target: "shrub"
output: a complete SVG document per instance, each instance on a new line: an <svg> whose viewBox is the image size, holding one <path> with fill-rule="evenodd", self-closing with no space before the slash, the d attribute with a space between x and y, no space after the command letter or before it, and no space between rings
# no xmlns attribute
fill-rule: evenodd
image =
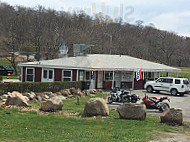
<svg viewBox="0 0 190 142"><path fill-rule="evenodd" d="M0 76L0 82L4 79L2 78L4 77Z"/></svg>
<svg viewBox="0 0 190 142"><path fill-rule="evenodd" d="M14 91L25 92L31 92L29 91L38 92L49 92L49 91L53 92L57 92L63 89L68 89L73 87L76 88L82 88L81 83L80 81L70 81L68 82L31 82L33 83L29 82L22 82L24 83L18 82L1 83L0 84L0 90L3 90L4 92L5 93Z"/></svg>

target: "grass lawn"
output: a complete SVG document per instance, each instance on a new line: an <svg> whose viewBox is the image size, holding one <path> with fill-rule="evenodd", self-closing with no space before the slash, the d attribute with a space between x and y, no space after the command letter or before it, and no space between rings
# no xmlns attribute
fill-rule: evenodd
<svg viewBox="0 0 190 142"><path fill-rule="evenodd" d="M180 67L178 68L182 70L180 71L182 72L178 73L178 77L181 77L190 79L190 67Z"/></svg>
<svg viewBox="0 0 190 142"><path fill-rule="evenodd" d="M5 66L12 66L10 62L6 59L4 58L0 58L0 65Z"/></svg>
<svg viewBox="0 0 190 142"><path fill-rule="evenodd" d="M50 142L86 142L90 141L95 142L108 142L113 141L124 142L146 142L154 138L160 131L171 132L175 132L179 131L176 127L171 127L160 123L159 117L155 117L148 115L146 121L130 120L125 120L119 119L118 113L114 110L110 110L110 115L107 117L101 117L85 118L79 117L83 110L86 101L90 99L90 97L80 98L80 105L76 105L76 99L72 99L64 100L63 112L49 113L44 115L40 114L35 111L21 111L17 109L8 109L0 108L0 141L21 142L43 142L41 141ZM40 108L40 103L36 102L30 102L31 107L36 108ZM80 114L73 117L68 117L64 112L75 114L74 113ZM106 95L100 94L95 97L106 97ZM180 127L180 132L183 129L184 131L185 127Z"/></svg>

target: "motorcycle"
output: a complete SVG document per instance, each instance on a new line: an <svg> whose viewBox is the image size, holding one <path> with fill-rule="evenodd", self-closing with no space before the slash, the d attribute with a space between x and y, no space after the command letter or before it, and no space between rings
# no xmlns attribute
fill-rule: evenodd
<svg viewBox="0 0 190 142"><path fill-rule="evenodd" d="M163 112L169 109L170 107L168 103L162 101L167 100L170 102L170 98L169 100L168 97L163 97L159 98L152 96L150 97L145 94L145 95L142 100L143 100L143 104L147 105L146 106L146 108L153 109L160 109L158 110Z"/></svg>
<svg viewBox="0 0 190 142"><path fill-rule="evenodd" d="M136 103L139 99L140 101L140 97L138 95L134 94L131 95L129 91L122 89L124 90L120 90L119 88L114 88L112 91L111 89L110 96L108 96L108 103L111 104L113 102L117 102L128 103L132 102L130 103Z"/></svg>

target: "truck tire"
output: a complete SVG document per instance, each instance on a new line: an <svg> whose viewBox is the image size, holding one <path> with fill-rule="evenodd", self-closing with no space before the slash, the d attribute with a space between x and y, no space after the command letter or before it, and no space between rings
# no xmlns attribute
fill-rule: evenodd
<svg viewBox="0 0 190 142"><path fill-rule="evenodd" d="M147 90L148 93L152 93L153 91L153 90L152 86L147 86L146 90Z"/></svg>
<svg viewBox="0 0 190 142"><path fill-rule="evenodd" d="M177 89L172 89L171 91L171 95L172 95L176 96L178 93Z"/></svg>

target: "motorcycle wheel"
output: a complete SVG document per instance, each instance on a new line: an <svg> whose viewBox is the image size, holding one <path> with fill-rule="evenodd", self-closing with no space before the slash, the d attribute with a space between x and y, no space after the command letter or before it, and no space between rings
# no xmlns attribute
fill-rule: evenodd
<svg viewBox="0 0 190 142"><path fill-rule="evenodd" d="M111 97L108 97L108 102L110 105L113 101Z"/></svg>
<svg viewBox="0 0 190 142"><path fill-rule="evenodd" d="M169 104L164 102L164 103L161 104L159 110L163 112L169 109L170 108Z"/></svg>
<svg viewBox="0 0 190 142"><path fill-rule="evenodd" d="M129 103L130 102L129 98L125 97L123 97L122 100L123 103Z"/></svg>

